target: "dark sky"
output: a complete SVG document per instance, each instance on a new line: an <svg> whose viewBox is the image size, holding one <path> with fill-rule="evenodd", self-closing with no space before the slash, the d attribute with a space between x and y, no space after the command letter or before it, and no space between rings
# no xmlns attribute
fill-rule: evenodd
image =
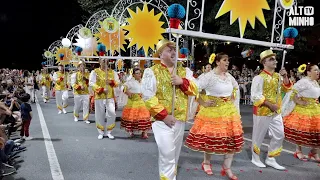
<svg viewBox="0 0 320 180"><path fill-rule="evenodd" d="M45 60L42 57L44 50L48 48L51 43L66 35L71 28L79 24L83 24L82 20L82 16L84 13L77 4L76 0L15 0L0 0L0 32L1 37L0 54L1 54L0 59L1 60L0 67L35 69L41 68L40 63ZM315 0L305 0L307 5L315 5ZM315 19L318 24L319 21L319 14L315 14ZM318 45L319 43L319 39L313 38ZM319 6L317 6L315 11L319 13Z"/></svg>
<svg viewBox="0 0 320 180"><path fill-rule="evenodd" d="M45 60L42 59L43 50L48 48L50 44L61 37L66 35L71 28L76 25L82 23L81 13L83 14L75 2L77 0L51 0L53 1L45 0L41 1L37 0L1 0L0 7L0 32L2 37L0 46L1 60L0 67L13 67L31 69L40 68L40 63Z"/></svg>

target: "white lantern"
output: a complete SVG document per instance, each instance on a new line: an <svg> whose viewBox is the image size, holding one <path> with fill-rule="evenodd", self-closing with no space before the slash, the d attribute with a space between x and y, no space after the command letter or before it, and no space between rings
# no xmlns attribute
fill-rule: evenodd
<svg viewBox="0 0 320 180"><path fill-rule="evenodd" d="M67 38L63 38L62 40L62 44L63 46L68 48L69 47L71 46L71 41Z"/></svg>

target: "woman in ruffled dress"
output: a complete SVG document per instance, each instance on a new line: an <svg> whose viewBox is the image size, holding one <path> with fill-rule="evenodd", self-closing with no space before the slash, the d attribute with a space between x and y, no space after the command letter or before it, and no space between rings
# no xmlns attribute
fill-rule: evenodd
<svg viewBox="0 0 320 180"><path fill-rule="evenodd" d="M125 88L124 89L124 93L128 96L128 100L127 103L123 109L121 121L121 127L124 128L129 133L130 137L134 137L134 133L135 131L139 131L143 134L140 136L144 139L148 139L148 132L151 128L151 117L149 112L145 105L144 101L142 100L141 87L141 81L142 73L140 69L139 68L135 68L132 73L133 77L124 84Z"/></svg>
<svg viewBox="0 0 320 180"><path fill-rule="evenodd" d="M223 53L218 53L215 58L215 69L209 72L198 80L199 92L205 90L207 99L205 102L199 97L199 103L203 106L200 110L195 119L195 123L191 129L186 141L186 146L195 151L204 152L204 160L202 163L202 169L209 175L213 175L211 161L211 154L224 155L224 162L222 166L221 175L226 176L227 175L229 179L234 180L238 179L230 170L234 154L241 152L243 144L244 145L242 123L240 117L239 104L240 96L238 84L232 75L227 72L229 64L229 58L227 54Z"/></svg>
<svg viewBox="0 0 320 180"><path fill-rule="evenodd" d="M301 146L312 148L308 155L309 159L316 161L320 163L319 153L318 150L320 147L320 107L318 98L320 97L320 89L319 85L317 81L319 78L319 66L312 64L307 65L303 65L299 68L302 71L306 71L307 76L296 82L293 87L293 90L286 95L283 102L282 111L283 118L284 122L285 134L285 139L290 142L296 145L296 151L293 156L301 160L306 161L307 157L303 155Z"/></svg>

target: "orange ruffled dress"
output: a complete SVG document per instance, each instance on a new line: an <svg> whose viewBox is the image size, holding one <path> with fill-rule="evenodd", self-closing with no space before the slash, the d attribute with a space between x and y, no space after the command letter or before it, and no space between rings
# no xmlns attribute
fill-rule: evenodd
<svg viewBox="0 0 320 180"><path fill-rule="evenodd" d="M200 110L195 119L195 123L191 129L186 141L186 147L187 147L195 151L204 152L212 154L228 154L241 152L244 143L243 136L242 124L239 111L239 86L233 77L227 73L227 78L224 80L219 77L214 71L211 71L198 81L199 88L205 90L207 94L206 99L216 101L216 107L201 107Z"/></svg>
<svg viewBox="0 0 320 180"><path fill-rule="evenodd" d="M316 148L320 148L320 105L318 99L320 95L320 88L318 83L308 78L303 78L296 83L293 87L293 90L285 96L283 106L283 110L285 135L285 139L289 142L302 146ZM302 100L308 102L306 106L295 104L292 99L296 95Z"/></svg>
<svg viewBox="0 0 320 180"><path fill-rule="evenodd" d="M123 109L121 121L121 127L126 129L125 130L128 132L140 131L144 132L150 130L151 128L151 116L142 99L141 90L141 86L140 82L139 82L133 78L132 79L125 83L124 85L125 87L124 92L127 90L132 93L134 93L130 98L129 96L127 103Z"/></svg>

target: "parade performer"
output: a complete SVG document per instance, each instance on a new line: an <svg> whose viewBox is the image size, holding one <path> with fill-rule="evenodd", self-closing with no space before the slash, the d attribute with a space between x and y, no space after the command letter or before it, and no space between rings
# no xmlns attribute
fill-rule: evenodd
<svg viewBox="0 0 320 180"><path fill-rule="evenodd" d="M34 95L35 95L34 92L34 79L32 75L29 71L25 70L27 71L24 71L24 81L26 94L27 92L30 96L30 101L34 103L34 98L35 100Z"/></svg>
<svg viewBox="0 0 320 180"><path fill-rule="evenodd" d="M280 113L281 109L281 103L282 99L281 94L283 92L288 92L292 87L292 83L289 81L286 70L284 68L280 70L280 74L274 72L277 66L276 54L271 50L265 50L260 55L260 63L264 65L264 70L257 76L253 78L251 90L251 99L254 105L253 112L253 123L252 146L252 163L261 168L267 165L279 170L285 170L285 167L279 165L276 161L275 157L279 156L282 150L282 145L284 137L284 129L282 117ZM271 139L267 157L265 161L266 165L261 162L259 157L260 153L260 148L265 136L267 130Z"/></svg>
<svg viewBox="0 0 320 180"><path fill-rule="evenodd" d="M157 44L157 51L153 56L161 59L161 63L157 64L150 68L145 69L142 80L142 89L143 99L151 115L156 121L152 124L152 128L159 151L159 169L160 179L176 180L177 166L182 144L185 126L185 121L187 120L188 100L188 96L193 96L197 95L197 87L193 81L193 74L191 70L187 68L185 68L179 63L177 67L177 75L173 75L174 67L174 63L177 59L176 58L175 43L171 41L164 39ZM172 114L172 105L173 85L176 85L176 91L174 117Z"/></svg>
<svg viewBox="0 0 320 180"><path fill-rule="evenodd" d="M189 120L191 118L193 119L198 112L200 111L201 105L196 101L196 97L195 96L191 96L190 98L189 96L190 102L190 108L189 112L190 116ZM211 71L212 71L212 64L214 60L214 57L212 61L212 56L211 54L209 61L209 62L205 67L204 72L200 71L203 72L196 78L197 80L201 78L203 76ZM206 100L206 94L205 90L202 90L202 92L200 92L200 96L202 100Z"/></svg>
<svg viewBox="0 0 320 180"><path fill-rule="evenodd" d="M74 121L77 122L79 117L79 111L82 104L83 107L83 121L90 125L90 121L88 121L89 115L89 92L88 88L89 84L89 73L85 73L85 65L84 61L81 60L78 64L78 72L73 73L71 76L71 84L73 89L74 97Z"/></svg>
<svg viewBox="0 0 320 180"><path fill-rule="evenodd" d="M119 92L118 90L118 106L119 108L123 108L127 103L128 99L128 97L124 92L125 85L124 87L124 85L127 81L123 72L120 72L119 74L120 84L118 88ZM141 80L141 77L140 78Z"/></svg>
<svg viewBox="0 0 320 180"><path fill-rule="evenodd" d="M41 70L41 73L39 77L39 84L41 85L42 89L42 94L43 100L45 103L49 102L50 96L50 92L51 80L52 82L50 74L48 74L47 69L46 70L45 68Z"/></svg>
<svg viewBox="0 0 320 180"><path fill-rule="evenodd" d="M192 150L202 152L204 152L204 160L202 163L202 169L209 175L213 175L210 162L211 158L211 154L224 155L224 162L222 166L221 175L226 176L233 180L239 179L230 171L234 153L240 153L244 142L243 137L243 133L240 116L239 104L240 96L238 84L232 75L228 73L229 59L228 55L224 53L218 53L215 57L215 62L216 68L209 72L199 78L198 83L199 90L205 90L206 94L206 98L205 102L200 96L199 102L202 106L198 114L196 115L195 122L191 129L186 141L186 146Z"/></svg>
<svg viewBox="0 0 320 180"><path fill-rule="evenodd" d="M119 80L117 73L111 69L108 68L108 61L105 59L99 59L100 67L93 70L90 74L89 80L89 84L94 92L95 98L94 104L95 108L95 116L96 126L99 133L98 139L103 139L104 136L106 136L110 139L114 140L114 136L111 133L115 126L116 113L115 111L114 88L118 86ZM107 116L107 122L105 121Z"/></svg>
<svg viewBox="0 0 320 180"><path fill-rule="evenodd" d="M151 121L150 114L147 108L146 107L141 95L141 79L142 73L140 69L136 67L133 71L133 78L125 83L124 86L124 91L125 93L128 97L128 101L126 105L123 109L122 114L121 127L125 128L125 130L129 133L130 137L134 137L134 131L140 131L142 132L142 136L143 140L148 138L147 132L151 129Z"/></svg>
<svg viewBox="0 0 320 180"><path fill-rule="evenodd" d="M319 78L319 66L312 64L307 65L303 71L307 71L307 77L305 77L300 80L293 86L293 90L286 95L283 101L282 114L284 118L285 140L290 142L296 144L296 151L293 156L301 160L305 161L308 159L302 154L302 150L301 146L309 147L312 148L308 155L309 159L314 160L320 163L319 153L318 150L320 147L320 107L319 103L320 89L319 85L317 81Z"/></svg>
<svg viewBox="0 0 320 180"><path fill-rule="evenodd" d="M60 114L63 112L65 115L67 112L65 108L68 106L67 99L68 101L68 96L67 83L68 75L65 73L64 66L60 64L58 66L59 71L58 72L54 72L53 77L53 79L55 83L55 94L56 102L58 110L58 114Z"/></svg>

